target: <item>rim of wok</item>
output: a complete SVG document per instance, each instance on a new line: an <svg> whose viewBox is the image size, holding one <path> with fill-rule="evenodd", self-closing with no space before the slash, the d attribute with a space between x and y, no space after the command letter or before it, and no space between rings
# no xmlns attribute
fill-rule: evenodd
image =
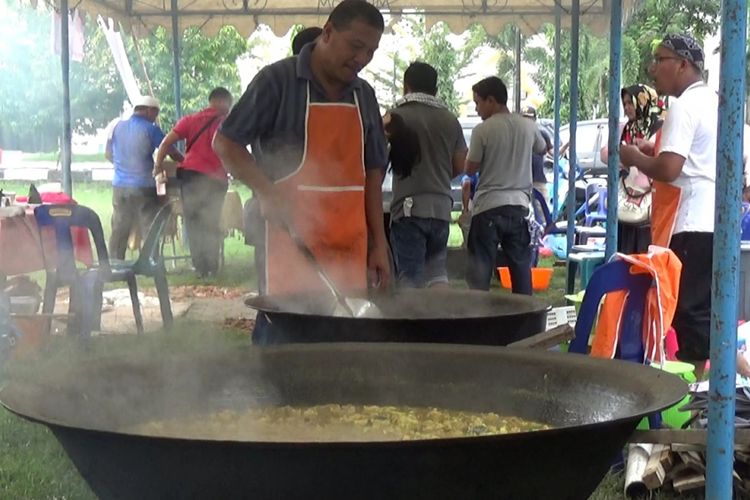
<svg viewBox="0 0 750 500"><path fill-rule="evenodd" d="M335 300L319 293L304 293L250 296L244 299L245 305L260 312L274 314L281 314L293 316L331 318L362 321L432 321L476 319L520 316L548 311L553 307L546 301L537 297L509 293L497 294L475 290L410 289L390 294L380 294L363 291L344 297L369 301L380 310L377 316L352 317L328 313L322 310L327 306L333 305ZM434 305L434 310L430 315L425 314L415 317L409 315L414 313L403 307L396 315L381 311L387 309L400 302L400 298L406 297L412 300L427 299L431 297L446 300L466 299L466 309L460 314L450 314L438 305ZM500 312L492 309L501 303L514 306ZM308 304L307 309L300 302L306 299L314 301Z"/></svg>
<svg viewBox="0 0 750 500"><path fill-rule="evenodd" d="M497 352L517 355L541 362L552 358L569 357L571 364L597 365L621 372L623 377L628 377L632 380L649 379L642 382L643 387L650 387L655 400L669 401L665 403L652 403L636 413L609 420L576 425L561 425L548 429L514 433L456 437L401 440L351 441L262 441L215 439L192 437L159 436L94 427L81 427L52 417L48 418L19 410L5 400L5 396L9 391L13 397L13 381L3 383L0 387L0 405L14 414L32 422L66 429L148 440L167 440L173 443L189 442L234 444L260 448L324 448L381 447L385 448L409 446L414 447L442 445L467 445L473 443L516 439L532 435L549 436L573 430L595 429L641 418L655 412L661 411L680 402L687 395L688 386L680 377L659 369L627 361L595 358L586 355L517 349L504 347L443 344L373 343L320 343L316 344L294 344L264 347L264 351L271 354L292 351L328 351L333 347L343 352L350 350L373 349L426 352L464 352L493 357ZM205 358L220 358L225 356L213 354ZM85 369L89 363L83 363L79 369Z"/></svg>

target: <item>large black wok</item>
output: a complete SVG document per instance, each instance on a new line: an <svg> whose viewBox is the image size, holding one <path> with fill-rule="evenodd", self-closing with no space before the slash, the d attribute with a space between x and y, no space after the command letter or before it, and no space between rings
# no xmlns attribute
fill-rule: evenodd
<svg viewBox="0 0 750 500"><path fill-rule="evenodd" d="M338 343L283 346L263 349L248 349L194 359L159 356L147 361L103 360L82 364L74 371L52 377L10 383L0 391L0 400L12 412L49 426L94 492L102 499L238 499L585 499L594 490L642 416L674 404L684 396L687 386L675 376L633 363L599 360L572 354L536 352L510 348L419 344ZM280 405L313 405L326 403L409 405L496 412L535 420L556 426L553 430L502 436L399 442L359 443L259 443L146 437L122 432L123 427L148 420L196 414L220 409Z"/></svg>
<svg viewBox="0 0 750 500"><path fill-rule="evenodd" d="M393 294L374 295L369 298L381 312L380 316L355 318L331 314L336 303L330 293L283 296L258 296L247 299L246 304L267 316L272 324L271 338L277 343L298 342L415 342L506 345L545 330L549 305L543 301L529 296L449 289L445 290L410 290Z"/></svg>

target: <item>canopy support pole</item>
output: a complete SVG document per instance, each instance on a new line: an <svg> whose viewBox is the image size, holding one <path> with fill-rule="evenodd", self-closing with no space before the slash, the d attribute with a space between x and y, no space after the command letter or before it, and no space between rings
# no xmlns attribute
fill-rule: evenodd
<svg viewBox="0 0 750 500"><path fill-rule="evenodd" d="M522 36L520 28L516 25L515 30L515 46L514 85L514 110L516 113L520 113L521 107L521 68Z"/></svg>
<svg viewBox="0 0 750 500"><path fill-rule="evenodd" d="M181 70L180 66L181 46L180 47L181 34L179 26L178 7L178 0L171 0L171 14L172 36L173 73L174 96L175 104L175 121L182 117L181 97Z"/></svg>
<svg viewBox="0 0 750 500"><path fill-rule="evenodd" d="M744 119L747 6L746 0L723 0L721 15L721 51L717 143L716 205L713 250L713 265L710 352L711 360L708 417L706 498L732 499L733 484L736 358L737 348L737 328L740 261L740 205L743 174L743 131Z"/></svg>
<svg viewBox="0 0 750 500"><path fill-rule="evenodd" d="M560 209L560 186L557 185L560 180L560 73L562 70L562 63L560 53L560 37L562 33L561 26L562 9L559 2L555 2L555 101L554 105L555 109L555 136L552 140L554 153L554 162L552 172L552 219L557 221L557 216Z"/></svg>
<svg viewBox="0 0 750 500"><path fill-rule="evenodd" d="M72 160L72 123L70 101L70 84L69 80L70 68L69 33L68 0L60 0L60 12L61 28L60 33L61 41L60 45L61 51L62 87L63 99L63 118L61 144L61 176L63 190L67 195L72 196L72 178L71 174Z"/></svg>
<svg viewBox="0 0 750 500"><path fill-rule="evenodd" d="M554 101L554 127L553 160L553 185L552 194L553 220L557 220L559 209L559 184L560 174L559 169L560 151L560 132L561 84L561 19L562 9L558 0L555 9L555 39L554 43L555 59Z"/></svg>
<svg viewBox="0 0 750 500"><path fill-rule="evenodd" d="M571 41L570 90L569 154L568 192L567 197L567 251L566 255L570 255L574 243L575 231L575 213L576 209L575 202L576 198L575 193L577 159L576 152L576 140L579 90L578 86L579 62L579 36L580 0L572 0Z"/></svg>
<svg viewBox="0 0 750 500"><path fill-rule="evenodd" d="M610 4L611 8L610 29L609 97L608 148L608 165L606 239L605 257L606 261L618 250L618 226L617 211L618 205L619 159L619 121L621 101L620 93L621 81L622 33L622 5L621 0L612 0Z"/></svg>

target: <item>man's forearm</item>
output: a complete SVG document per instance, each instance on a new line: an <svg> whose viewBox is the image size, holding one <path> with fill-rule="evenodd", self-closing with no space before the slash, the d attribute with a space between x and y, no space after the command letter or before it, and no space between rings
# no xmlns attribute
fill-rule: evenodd
<svg viewBox="0 0 750 500"><path fill-rule="evenodd" d="M179 136L173 131L169 132L162 141L157 151L155 165L160 168L162 164L167 155L173 153L171 152L176 151L173 147L176 142L180 140Z"/></svg>
<svg viewBox="0 0 750 500"><path fill-rule="evenodd" d="M233 177L252 189L257 195L262 196L270 193L273 185L266 175L261 171L252 155L248 152L246 147L237 143L217 132L213 141L213 148L225 168Z"/></svg>
<svg viewBox="0 0 750 500"><path fill-rule="evenodd" d="M472 176L476 174L479 170L480 163L476 162L475 162L467 160L464 173L469 176Z"/></svg>
<svg viewBox="0 0 750 500"><path fill-rule="evenodd" d="M382 201L382 174L380 169L368 169L366 173L365 188L365 204L366 220L368 231L368 235L374 245L378 246L386 244Z"/></svg>
<svg viewBox="0 0 750 500"><path fill-rule="evenodd" d="M633 157L629 163L633 166L635 166L642 172L653 180L664 182L672 182L674 177L666 166L664 165L660 156L649 156L639 152Z"/></svg>

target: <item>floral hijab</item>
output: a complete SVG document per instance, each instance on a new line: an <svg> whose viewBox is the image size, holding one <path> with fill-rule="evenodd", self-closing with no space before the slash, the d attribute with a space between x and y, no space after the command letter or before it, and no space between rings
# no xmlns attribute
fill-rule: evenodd
<svg viewBox="0 0 750 500"><path fill-rule="evenodd" d="M621 142L628 144L633 144L636 139L643 138L647 139L654 135L662 125L666 112L666 106L663 100L659 97L654 89L645 85L639 84L624 88L620 91L622 101L628 97L633 101L636 116L635 119L627 122L623 130L621 137Z"/></svg>

